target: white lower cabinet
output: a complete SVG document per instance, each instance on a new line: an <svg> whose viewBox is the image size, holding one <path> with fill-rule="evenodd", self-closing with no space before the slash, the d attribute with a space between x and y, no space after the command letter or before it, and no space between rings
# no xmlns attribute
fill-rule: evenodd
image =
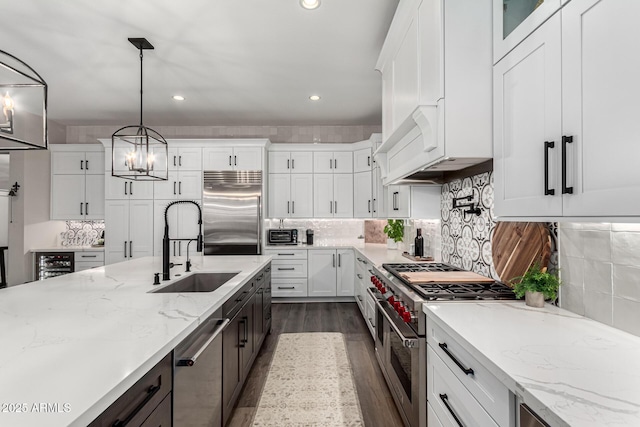
<svg viewBox="0 0 640 427"><path fill-rule="evenodd" d="M105 205L105 247L105 263L110 264L134 258L153 255L153 200L106 200Z"/></svg>
<svg viewBox="0 0 640 427"><path fill-rule="evenodd" d="M105 265L104 258L104 251L82 251L80 252L74 252L74 272L84 271L93 268L100 267Z"/></svg>
<svg viewBox="0 0 640 427"><path fill-rule="evenodd" d="M468 425L493 427L497 426L512 427L516 426L515 403L515 396L474 356L465 348L465 344L457 341L432 317L427 314L427 373L427 399L433 413L429 416L437 416L440 424L444 426Z"/></svg>
<svg viewBox="0 0 640 427"><path fill-rule="evenodd" d="M307 264L307 249L295 249L283 248L281 249L265 249L264 254L272 257L272 297L307 297L308 293L308 289L307 277L308 273Z"/></svg>
<svg viewBox="0 0 640 427"><path fill-rule="evenodd" d="M353 250L349 249L342 249L336 250L332 249L310 250L309 255L308 296L315 297L354 296L354 259Z"/></svg>

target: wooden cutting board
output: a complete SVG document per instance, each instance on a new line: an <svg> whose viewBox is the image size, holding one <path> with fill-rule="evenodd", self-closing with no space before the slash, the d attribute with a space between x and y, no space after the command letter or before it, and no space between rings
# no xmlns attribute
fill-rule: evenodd
<svg viewBox="0 0 640 427"><path fill-rule="evenodd" d="M401 273L401 276L411 284L436 282L437 283L473 282L494 282L495 280L472 272L464 271L453 271L449 272L415 272Z"/></svg>
<svg viewBox="0 0 640 427"><path fill-rule="evenodd" d="M498 222L493 232L492 241L492 254L494 267L501 281L509 285L514 278L521 276L527 271L530 266L537 262L545 268L548 264L551 252L551 244L549 232L545 223L520 222Z"/></svg>

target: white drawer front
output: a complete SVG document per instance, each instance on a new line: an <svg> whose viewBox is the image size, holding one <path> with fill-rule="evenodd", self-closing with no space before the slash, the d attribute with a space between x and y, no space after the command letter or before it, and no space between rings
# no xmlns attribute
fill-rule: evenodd
<svg viewBox="0 0 640 427"><path fill-rule="evenodd" d="M272 279L272 297L307 297L307 279Z"/></svg>
<svg viewBox="0 0 640 427"><path fill-rule="evenodd" d="M302 260L272 260L272 278L307 278L307 260L306 259Z"/></svg>
<svg viewBox="0 0 640 427"><path fill-rule="evenodd" d="M104 251L88 251L86 252L74 252L74 258L75 262L81 262L88 261L86 262L100 261L104 263Z"/></svg>
<svg viewBox="0 0 640 427"><path fill-rule="evenodd" d="M295 249L288 249L282 248L284 249L265 249L265 255L272 256L274 261L282 259L307 259L307 250Z"/></svg>
<svg viewBox="0 0 640 427"><path fill-rule="evenodd" d="M437 416L431 405L431 403L427 403L427 425L430 427L444 427Z"/></svg>
<svg viewBox="0 0 640 427"><path fill-rule="evenodd" d="M82 261L80 262L75 262L74 265L74 272L77 272L87 270L93 268L100 267L104 266L104 262L96 261Z"/></svg>
<svg viewBox="0 0 640 427"><path fill-rule="evenodd" d="M471 393L499 425L510 426L510 410L511 396L509 390L490 372L457 342L433 321L427 317L427 341L435 352L458 379ZM465 369L473 369L473 373L467 374L458 366L454 360L458 361ZM446 350L442 347L446 346Z"/></svg>
<svg viewBox="0 0 640 427"><path fill-rule="evenodd" d="M440 422L444 426L458 427L459 425L485 427L497 427L498 425L489 415L478 402L434 351L431 346L427 346L427 399ZM511 424L501 424L507 426Z"/></svg>

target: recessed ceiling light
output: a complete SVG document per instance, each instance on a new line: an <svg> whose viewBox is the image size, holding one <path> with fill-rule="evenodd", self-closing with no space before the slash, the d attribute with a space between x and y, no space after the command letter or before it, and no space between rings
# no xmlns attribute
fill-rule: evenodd
<svg viewBox="0 0 640 427"><path fill-rule="evenodd" d="M174 95L172 98L177 101L183 101L186 99L183 96L179 95Z"/></svg>
<svg viewBox="0 0 640 427"><path fill-rule="evenodd" d="M320 5L320 0L300 0L300 3L302 7L306 9L311 10L318 8Z"/></svg>
<svg viewBox="0 0 640 427"><path fill-rule="evenodd" d="M309 98L311 101L317 101L321 99L322 98L318 95L313 95L309 96Z"/></svg>

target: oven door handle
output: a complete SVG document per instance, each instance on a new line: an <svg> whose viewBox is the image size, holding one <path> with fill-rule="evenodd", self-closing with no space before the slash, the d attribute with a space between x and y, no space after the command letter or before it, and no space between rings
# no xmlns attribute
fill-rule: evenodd
<svg viewBox="0 0 640 427"><path fill-rule="evenodd" d="M407 338L400 330L393 319L389 315L376 296L371 289L372 288L367 288L367 292L375 299L376 306L385 317L398 337L400 338L402 342L404 347L409 348L415 348L419 346L419 338Z"/></svg>

